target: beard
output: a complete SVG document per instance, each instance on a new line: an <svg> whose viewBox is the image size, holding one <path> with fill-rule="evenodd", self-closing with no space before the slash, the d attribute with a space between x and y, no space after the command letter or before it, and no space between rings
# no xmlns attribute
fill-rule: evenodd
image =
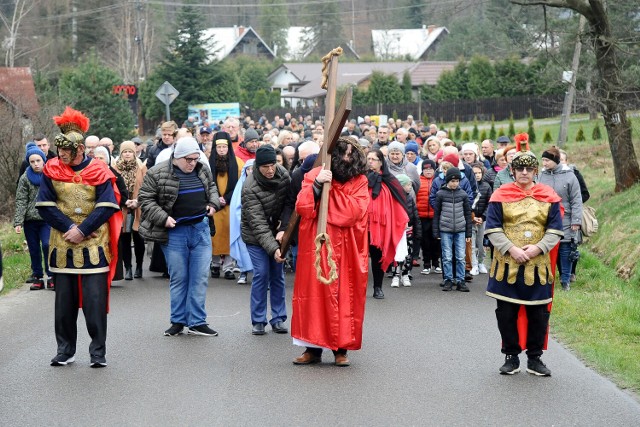
<svg viewBox="0 0 640 427"><path fill-rule="evenodd" d="M362 168L358 168L357 164L350 158L350 161L346 161L338 156L332 156L331 163L331 168L332 174L334 179L341 183L345 183L355 177L362 174L363 172Z"/></svg>
<svg viewBox="0 0 640 427"><path fill-rule="evenodd" d="M229 166L229 156L227 153L225 156L221 156L216 154L215 164L216 172L220 173L224 173L228 172Z"/></svg>

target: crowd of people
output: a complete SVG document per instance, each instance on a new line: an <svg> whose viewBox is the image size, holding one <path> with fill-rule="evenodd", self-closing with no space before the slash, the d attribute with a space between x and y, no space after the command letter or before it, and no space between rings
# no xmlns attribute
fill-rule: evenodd
<svg viewBox="0 0 640 427"><path fill-rule="evenodd" d="M76 338L70 331L79 296L84 300L93 281L101 284L94 301L105 310L86 304L83 309L95 312L90 353L94 367L105 366L106 308L110 281L142 279L145 249L151 251L151 269L169 278L170 326L163 334L218 335L206 322L206 290L210 276L252 285L249 300L253 335L264 335L268 324L274 333L288 333L285 285L285 265L295 272L291 333L295 344L305 347L305 352L293 362L300 365L319 363L323 348L333 350L336 366L348 366L347 350L360 349L369 269L372 274L373 299L384 299L385 273L391 288L412 287L414 266L423 275L440 274L442 291L468 292L475 277L488 274L488 295L498 299L497 317L506 359L500 373L512 374L520 370L515 356L528 347L529 369L539 376L551 374L541 361L542 347L540 333L548 320L556 264L561 288L568 291L576 276L576 248L581 242L582 205L590 195L576 166L567 164L567 153L551 146L538 157L529 150L527 134L456 145L444 129L408 118L379 123L367 116L347 121L329 163L318 167L316 162L325 138L325 124L310 117L293 117L288 112L284 117L230 118L221 123L163 122L154 139L144 143L139 137L115 145L111 139L87 134L83 126L64 127L56 137L57 159L43 134L28 143L16 197L15 232L25 234L31 257L31 290L55 289L57 353L52 365L72 363ZM327 233L335 250L322 252L316 263L321 271L337 270L337 276L325 287L316 277L314 258L319 199L325 186L330 187ZM530 343L514 330L519 306L527 306ZM281 242L294 213L301 219L288 253L281 252ZM93 194L85 195L95 208L75 205L81 182L94 186ZM81 291L73 286L75 276L83 277Z"/></svg>

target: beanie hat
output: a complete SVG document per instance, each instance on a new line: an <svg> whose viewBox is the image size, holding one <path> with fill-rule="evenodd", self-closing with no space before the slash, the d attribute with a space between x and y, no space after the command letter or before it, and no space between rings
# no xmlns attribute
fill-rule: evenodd
<svg viewBox="0 0 640 427"><path fill-rule="evenodd" d="M244 142L246 142L259 139L259 136L256 130L252 128L250 128L246 130L244 137Z"/></svg>
<svg viewBox="0 0 640 427"><path fill-rule="evenodd" d="M358 141L361 147L366 148L370 147L370 141L364 138L359 138Z"/></svg>
<svg viewBox="0 0 640 427"><path fill-rule="evenodd" d="M259 147L256 153L255 163L257 167L261 166L276 163L276 153L274 148L270 145L264 145Z"/></svg>
<svg viewBox="0 0 640 427"><path fill-rule="evenodd" d="M392 141L388 146L388 151L390 152L394 150L401 151L404 155L405 151L405 146L401 143L397 141Z"/></svg>
<svg viewBox="0 0 640 427"><path fill-rule="evenodd" d="M418 144L414 141L410 141L406 143L405 148L405 153L408 152L412 152L416 154L417 155L419 151L419 149Z"/></svg>
<svg viewBox="0 0 640 427"><path fill-rule="evenodd" d="M454 166L456 167L459 165L460 159L458 155L453 153L452 153L443 157L443 161L446 161L450 163Z"/></svg>
<svg viewBox="0 0 640 427"><path fill-rule="evenodd" d="M25 150L29 150L30 147L37 147L36 143L33 141L28 141L25 146Z"/></svg>
<svg viewBox="0 0 640 427"><path fill-rule="evenodd" d="M470 151L474 152L474 154L478 155L478 148L477 144L473 143L466 143L462 145L462 152L466 151Z"/></svg>
<svg viewBox="0 0 640 427"><path fill-rule="evenodd" d="M403 187L408 184L412 184L412 182L410 178L405 174L400 174L396 176L397 179Z"/></svg>
<svg viewBox="0 0 640 427"><path fill-rule="evenodd" d="M124 151L129 150L133 152L135 155L136 151L135 144L133 141L125 141L121 143L120 148L120 153L121 155Z"/></svg>
<svg viewBox="0 0 640 427"><path fill-rule="evenodd" d="M436 153L435 158L435 162L437 163L441 161L443 157L443 152L444 151L440 150Z"/></svg>
<svg viewBox="0 0 640 427"><path fill-rule="evenodd" d="M178 159L183 158L191 154L200 153L200 149L198 144L196 140L192 137L182 137L174 144L175 148L173 154L174 158Z"/></svg>
<svg viewBox="0 0 640 427"><path fill-rule="evenodd" d="M46 163L47 159L45 153L41 150L34 144L34 145L29 147L26 152L25 158L27 163L29 163L29 160L30 156L36 154L36 155L40 155L42 158L44 163Z"/></svg>
<svg viewBox="0 0 640 427"><path fill-rule="evenodd" d="M446 183L448 183L452 180L454 179L461 180L462 178L460 170L456 167L453 167L448 169L446 173L445 178Z"/></svg>
<svg viewBox="0 0 640 427"><path fill-rule="evenodd" d="M560 164L560 159L559 155L555 155L554 153L549 150L545 150L541 156L543 158L545 158L553 161L557 164Z"/></svg>
<svg viewBox="0 0 640 427"><path fill-rule="evenodd" d="M413 133L414 135L418 135L418 133L415 128L412 127L408 129L408 133Z"/></svg>
<svg viewBox="0 0 640 427"><path fill-rule="evenodd" d="M436 164L437 163L430 159L424 159L422 163L422 170L430 168L431 169L435 170L437 168Z"/></svg>

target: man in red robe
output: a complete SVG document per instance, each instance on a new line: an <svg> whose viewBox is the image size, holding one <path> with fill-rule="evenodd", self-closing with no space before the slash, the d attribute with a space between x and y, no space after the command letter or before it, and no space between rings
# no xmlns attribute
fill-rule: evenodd
<svg viewBox="0 0 640 427"><path fill-rule="evenodd" d="M319 166L307 173L296 203L296 210L300 216L298 260L294 287L291 332L294 344L306 347L305 352L292 363L300 365L319 363L324 347L333 350L336 366L348 366L347 350L359 350L361 346L368 273L368 259L367 212L369 201L368 182L364 174L366 167L366 156L357 142L349 137L339 138L332 156L330 170ZM324 183L330 183L327 229L332 250L331 258L336 264L337 278L326 285L319 281L316 270L316 239L321 190ZM323 244L320 259L322 277L330 277L327 246Z"/></svg>

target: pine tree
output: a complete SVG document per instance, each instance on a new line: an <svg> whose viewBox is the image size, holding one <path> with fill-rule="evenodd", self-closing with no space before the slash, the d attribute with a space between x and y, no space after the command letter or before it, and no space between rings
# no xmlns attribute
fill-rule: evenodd
<svg viewBox="0 0 640 427"><path fill-rule="evenodd" d="M513 112L510 113L509 124L509 128L508 132L510 133L508 135L511 139L516 133L514 123L514 121Z"/></svg>
<svg viewBox="0 0 640 427"><path fill-rule="evenodd" d="M422 117L422 119L424 126L428 126L429 122L429 118L427 114L425 112Z"/></svg>
<svg viewBox="0 0 640 427"><path fill-rule="evenodd" d="M275 52L278 57L282 57L286 55L288 51L288 47L286 38L289 25L289 19L287 9L281 0L260 0L258 10L259 33L265 43Z"/></svg>
<svg viewBox="0 0 640 427"><path fill-rule="evenodd" d="M466 129L462 134L460 140L467 142L471 141L470 140L470 135L468 131Z"/></svg>
<svg viewBox="0 0 640 427"><path fill-rule="evenodd" d="M592 134L592 140L597 141L598 141L602 139L601 131L598 123L596 123L593 129Z"/></svg>
<svg viewBox="0 0 640 427"><path fill-rule="evenodd" d="M477 118L475 115L474 118L473 127L471 135L471 140L476 141L478 141L479 136L479 132Z"/></svg>
<svg viewBox="0 0 640 427"><path fill-rule="evenodd" d="M392 117L394 121L398 121L397 120L399 117L397 111L394 109L392 113Z"/></svg>
<svg viewBox="0 0 640 427"><path fill-rule="evenodd" d="M487 139L487 134L486 129L484 129L480 132L480 136L479 141L481 142Z"/></svg>
<svg viewBox="0 0 640 427"><path fill-rule="evenodd" d="M548 144L552 143L552 139L553 140L551 135L550 130L547 130L544 135L543 138L543 142L544 144Z"/></svg>
<svg viewBox="0 0 640 427"><path fill-rule="evenodd" d="M586 140L583 128L584 127L580 126L576 135L576 137L575 141L578 142L583 142Z"/></svg>
<svg viewBox="0 0 640 427"><path fill-rule="evenodd" d="M85 114L90 120L90 133L110 138L117 143L132 138L134 129L135 119L126 97L113 93L113 86L121 84L119 76L113 71L100 63L96 54L92 52L85 61L80 63L77 67L67 69L62 75L58 83L59 95L64 105L69 105Z"/></svg>
<svg viewBox="0 0 640 427"><path fill-rule="evenodd" d="M461 138L462 134L462 132L460 126L459 121L456 121L456 123L454 133L454 139L458 140Z"/></svg>
<svg viewBox="0 0 640 427"><path fill-rule="evenodd" d="M532 112L530 108L529 112L528 125L528 130L527 132L529 136L529 142L533 144L534 143L536 142L536 136L534 126L534 122Z"/></svg>
<svg viewBox="0 0 640 427"><path fill-rule="evenodd" d="M404 103L408 103L412 102L412 89L411 78L408 72L403 73L402 85L401 83L402 93L402 100Z"/></svg>
<svg viewBox="0 0 640 427"><path fill-rule="evenodd" d="M491 139L493 141L497 140L496 139L496 135L497 135L495 127L495 117L492 113L491 120L491 126L489 134L489 139Z"/></svg>
<svg viewBox="0 0 640 427"><path fill-rule="evenodd" d="M503 136L505 136L505 132L504 128L501 127L498 133L498 137Z"/></svg>

